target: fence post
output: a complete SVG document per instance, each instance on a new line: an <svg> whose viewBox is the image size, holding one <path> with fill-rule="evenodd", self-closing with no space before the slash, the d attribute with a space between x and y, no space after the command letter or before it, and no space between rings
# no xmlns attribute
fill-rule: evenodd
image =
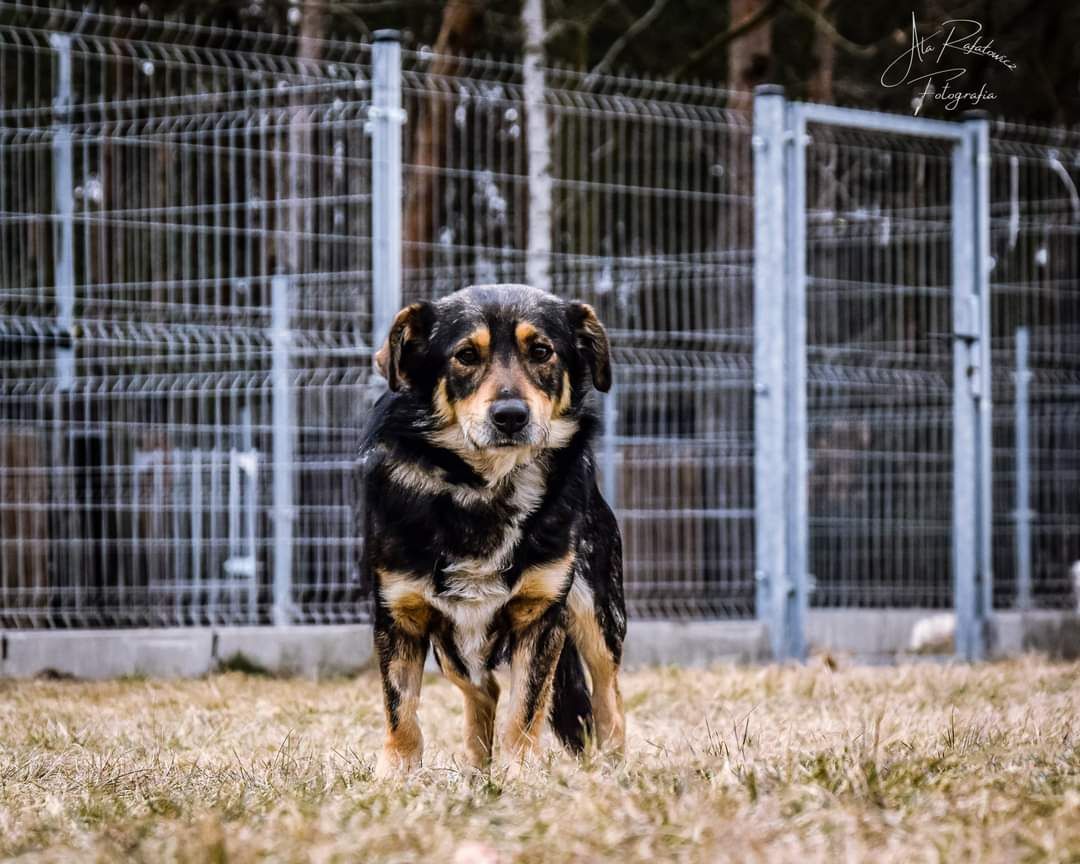
<svg viewBox="0 0 1080 864"><path fill-rule="evenodd" d="M993 426L992 381L991 272L994 265L990 244L991 172L990 127L988 112L976 112L967 121L971 128L974 141L975 174L974 197L976 248L976 293L980 318L978 347L982 392L979 402L978 447L978 538L980 605L981 626L978 633L980 660L988 651L989 625L994 611L993 582L993 537L992 430Z"/></svg>
<svg viewBox="0 0 1080 864"><path fill-rule="evenodd" d="M805 631L809 594L808 537L808 426L807 407L806 190L806 143L805 122L795 106L788 106L785 131L787 188L786 206L787 248L784 310L786 315L785 336L787 478L786 485L787 550L786 557L788 578L784 593L786 657L801 660L805 658L807 649Z"/></svg>
<svg viewBox="0 0 1080 864"><path fill-rule="evenodd" d="M975 599L976 539L974 513L976 494L974 487L977 396L977 379L974 366L968 370L973 341L977 336L977 317L973 315L972 295L974 288L973 260L975 243L973 203L973 148L971 136L966 134L953 150L952 180L953 200L952 272L953 292L953 448L952 562L956 621L955 651L958 657L969 660L973 657L976 616Z"/></svg>
<svg viewBox="0 0 1080 864"><path fill-rule="evenodd" d="M54 204L57 218L54 239L54 273L57 307L58 347L56 353L56 369L57 389L63 391L72 387L74 371L74 348L70 341L74 318L74 237L73 228L74 206L72 133L70 123L72 84L71 35L55 33L50 35L50 44L56 56L56 87L53 105L54 126L52 131Z"/></svg>
<svg viewBox="0 0 1080 864"><path fill-rule="evenodd" d="M395 314L402 305L402 239L401 235L402 183L401 128L405 115L401 107L401 58L400 33L396 30L379 30L374 33L373 54L373 99L369 114L372 137L372 267L373 289L372 312L372 346L376 349L385 337Z"/></svg>
<svg viewBox="0 0 1080 864"><path fill-rule="evenodd" d="M604 498L613 511L618 508L618 487L616 465L618 459L617 446L618 406L617 401L618 387L614 380L612 386L603 399L603 430L601 442L602 464L602 488Z"/></svg>
<svg viewBox="0 0 1080 864"><path fill-rule="evenodd" d="M54 33L50 35L50 45L55 56L55 84L52 135L54 217L53 230L53 273L57 311L56 323L55 388L52 397L51 462L54 469L60 469L69 462L66 445L68 427L65 416L65 403L74 381L74 346L73 342L74 306L74 177L71 120L72 78L71 35ZM64 523L59 529L64 536L69 536L72 529L67 522L71 517L70 513L61 510L56 516ZM72 492L70 486L60 479L53 494L67 498ZM66 558L60 567L70 567L72 562ZM124 589L122 583L117 586L121 600ZM76 608L82 608L77 592L75 598Z"/></svg>
<svg viewBox="0 0 1080 864"><path fill-rule="evenodd" d="M1015 371L1015 545L1017 581L1016 608L1026 610L1031 609L1031 525L1033 514L1030 508L1030 437L1029 384L1031 376L1028 363L1029 341L1029 331L1025 326L1016 329L1015 342L1016 358Z"/></svg>
<svg viewBox="0 0 1080 864"><path fill-rule="evenodd" d="M953 527L952 533L957 657L967 660L981 660L986 654L986 622L992 611L991 528L990 376L989 271L989 126L984 116L972 116L965 120L965 135L953 152L953 328L954 332Z"/></svg>
<svg viewBox="0 0 1080 864"><path fill-rule="evenodd" d="M804 314L804 308L794 308L789 290L792 266L800 266L791 247L791 229L801 214L792 213L791 195L799 195L801 176L792 177L791 137L783 88L766 84L755 89L752 145L754 161L754 367L755 568L757 617L767 623L774 659L801 658L803 651L802 617L798 612L799 592L791 568L799 559L793 547L802 531L795 523L799 509L792 506L791 492L798 484L798 465L792 454L798 425L793 397L801 382L792 366L800 324L792 320Z"/></svg>
<svg viewBox="0 0 1080 864"><path fill-rule="evenodd" d="M272 446L272 516L274 535L274 561L272 579L272 620L277 627L291 623L293 609L292 592L293 524L295 514L293 498L293 433L296 426L295 409L290 378L291 333L290 328L290 276L281 274L271 277L271 352Z"/></svg>

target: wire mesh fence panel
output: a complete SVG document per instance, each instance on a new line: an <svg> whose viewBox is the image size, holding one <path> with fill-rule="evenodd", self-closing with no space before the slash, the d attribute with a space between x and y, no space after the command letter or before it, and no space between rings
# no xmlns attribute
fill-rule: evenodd
<svg viewBox="0 0 1080 864"><path fill-rule="evenodd" d="M1080 556L1080 244L1080 135L1059 130L1030 128L998 122L992 140L992 321L994 341L994 552L995 606L1012 607L1019 596L1017 541L1020 520L1027 518L1030 530L1030 599L1033 606L1050 607L1076 606L1079 586L1073 582ZM1017 331L1027 328L1029 449L1025 455L1030 476L1027 506L1017 503L1017 461L1025 456L1017 448L1016 421Z"/></svg>
<svg viewBox="0 0 1080 864"><path fill-rule="evenodd" d="M525 253L528 200L527 167L525 162L521 68L517 64L403 51L402 103L407 119L403 138L405 181L402 223L404 300L441 296L470 284L525 281Z"/></svg>
<svg viewBox="0 0 1080 864"><path fill-rule="evenodd" d="M361 44L0 0L0 627L60 627L359 621L369 615L370 586L358 568L354 461L367 407L380 386L373 378L371 48ZM402 206L403 300L441 296L471 283L528 281L594 305L613 341L615 386L595 404L604 422L596 447L601 485L623 525L628 606L635 616L679 619L754 615L752 119L717 88L546 68L541 89L520 64L403 51L404 191ZM811 123L806 165L810 563L817 606L948 606L952 600L952 218L949 144ZM1018 601L1022 537L1031 536L1031 603L1057 607L1075 603L1080 556L1080 440L1079 138L1073 133L994 126L992 184L995 600L1002 607ZM1028 331L1027 435L1017 434L1017 329ZM1027 507L1019 504L1019 466L1031 468ZM528 134L541 111L548 134Z"/></svg>
<svg viewBox="0 0 1080 864"><path fill-rule="evenodd" d="M623 527L629 606L638 615L654 617L735 617L753 614L752 194L751 124L749 115L724 108L729 94L702 88L616 81L588 100L576 91L591 88L588 77L567 75L554 83L549 99L556 134L555 227L557 242L552 277L558 291L590 301L608 326L615 348L615 386L606 399L606 488Z"/></svg>
<svg viewBox="0 0 1080 864"><path fill-rule="evenodd" d="M615 385L598 404L606 426L597 446L603 489L615 508L623 530L628 604L633 615L655 617L747 616L753 613L751 172L749 116L723 108L729 94L715 89L548 69L544 94L551 164L550 209L552 229L549 290L592 303L608 329L614 348ZM405 298L440 296L470 283L526 281L528 270L530 196L524 70L515 64L404 52L403 100L407 113L403 229Z"/></svg>
<svg viewBox="0 0 1080 864"><path fill-rule="evenodd" d="M5 521L0 576L5 626L109 626L361 619L367 614L367 588L356 568L353 459L370 389L370 145L363 129L371 90L368 46L9 3L2 4L2 189L4 400L0 510ZM605 412L605 486L624 519L630 603L636 615L746 615L752 613L749 118L722 109L727 94L713 89L548 70L547 105L553 173L551 289L592 301L611 330L619 373ZM524 280L529 205L520 65L406 53L402 84L407 117L404 229L405 296L437 296L472 282ZM280 558L287 555L293 588L283 605L272 589Z"/></svg>
<svg viewBox="0 0 1080 864"><path fill-rule="evenodd" d="M951 569L952 462L951 165L950 143L814 124L807 152L807 323L810 570L815 587L810 603L820 606L948 606L952 602Z"/></svg>
<svg viewBox="0 0 1080 864"><path fill-rule="evenodd" d="M354 620L365 611L352 554L351 475L370 349L365 342L369 304L369 144L363 132L369 88L367 47L191 25L3 3L0 33L0 285L0 517L0 618L5 626L110 626L266 622L276 529L269 504L275 471L297 472L293 509L296 618ZM295 413L281 433L295 440L295 464L274 466L274 390L290 393ZM286 321L287 366L275 369L275 314Z"/></svg>

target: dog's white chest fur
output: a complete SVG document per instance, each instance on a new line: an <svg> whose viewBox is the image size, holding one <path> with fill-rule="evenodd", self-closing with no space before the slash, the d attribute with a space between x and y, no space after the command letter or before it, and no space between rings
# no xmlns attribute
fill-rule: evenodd
<svg viewBox="0 0 1080 864"><path fill-rule="evenodd" d="M484 670L489 638L489 630L492 619L510 598L511 593L498 572L484 575L471 575L467 578L458 577L452 579L453 593L433 595L430 599L432 606L453 623L455 646L472 679L477 683Z"/></svg>
<svg viewBox="0 0 1080 864"><path fill-rule="evenodd" d="M455 645L472 678L477 681L484 670L489 644L489 628L494 615L511 599L513 592L508 588L501 573L511 565L515 551L522 539L522 527L527 518L539 505L545 490L543 467L534 462L517 468L511 479L513 486L509 500L514 512L502 527L500 539L492 553L481 559L473 558L453 560L444 565L445 589L430 598L430 603L453 623Z"/></svg>
<svg viewBox="0 0 1080 864"><path fill-rule="evenodd" d="M507 586L504 573L513 563L516 550L522 540L525 521L540 505L546 489L545 467L538 459L524 464L519 462L481 488L452 485L438 474L412 467L399 470L393 477L398 483L425 493L449 492L462 509L478 508L477 519L491 519L483 511L496 497L504 499L510 512L501 525L493 526L498 533L486 554L476 557L441 557L442 585L437 593L432 579L402 575L393 586L383 586L383 596L391 605L398 596L417 594L453 624L454 647L475 683L480 683L491 647L490 625L494 617L513 597L514 591Z"/></svg>

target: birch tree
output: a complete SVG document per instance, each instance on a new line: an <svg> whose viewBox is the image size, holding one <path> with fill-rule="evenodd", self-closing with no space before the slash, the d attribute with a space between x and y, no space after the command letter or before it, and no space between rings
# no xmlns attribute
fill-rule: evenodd
<svg viewBox="0 0 1080 864"><path fill-rule="evenodd" d="M526 133L528 177L528 216L526 266L526 282L545 291L551 291L552 212L551 148L545 102L546 87L544 65L545 20L542 0L524 0L521 16L525 39L524 50L523 86Z"/></svg>

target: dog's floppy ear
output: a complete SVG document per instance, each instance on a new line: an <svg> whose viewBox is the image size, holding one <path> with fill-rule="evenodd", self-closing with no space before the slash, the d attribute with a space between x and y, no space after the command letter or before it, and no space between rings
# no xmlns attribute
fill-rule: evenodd
<svg viewBox="0 0 1080 864"><path fill-rule="evenodd" d="M398 391L407 377L403 371L404 361L410 355L422 349L426 342L434 316L432 305L424 300L412 304L399 311L395 317L386 340L374 356L374 366L386 379L391 390Z"/></svg>
<svg viewBox="0 0 1080 864"><path fill-rule="evenodd" d="M590 367L594 386L600 391L606 392L610 389L612 381L609 340L606 331L599 321L593 308L588 304L574 300L569 305L569 319L574 332L576 347L586 358Z"/></svg>

